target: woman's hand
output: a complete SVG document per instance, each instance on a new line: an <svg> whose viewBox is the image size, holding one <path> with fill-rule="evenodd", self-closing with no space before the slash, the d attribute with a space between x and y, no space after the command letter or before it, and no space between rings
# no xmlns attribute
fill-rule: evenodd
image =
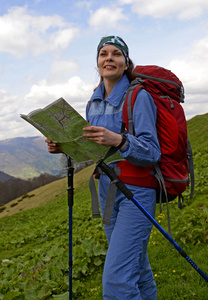
<svg viewBox="0 0 208 300"><path fill-rule="evenodd" d="M48 145L48 152L52 154L63 153L63 152L57 144L52 142L51 140L47 139L45 139L45 141Z"/></svg>
<svg viewBox="0 0 208 300"><path fill-rule="evenodd" d="M116 147L120 144L122 140L122 136L119 134L113 132L103 127L91 126L87 127L84 127L83 130L87 132L82 135L89 140L91 140L94 142L104 146L112 146ZM121 150L125 148L126 144L126 143L122 146Z"/></svg>

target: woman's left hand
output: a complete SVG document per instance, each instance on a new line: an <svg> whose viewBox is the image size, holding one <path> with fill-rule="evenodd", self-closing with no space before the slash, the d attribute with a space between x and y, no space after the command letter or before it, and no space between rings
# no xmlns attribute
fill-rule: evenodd
<svg viewBox="0 0 208 300"><path fill-rule="evenodd" d="M108 146L112 146L116 147L120 144L122 140L122 136L119 134L113 132L103 127L91 126L87 127L84 127L83 130L87 132L82 135L89 140L93 140L92 141L101 145ZM124 146L122 148L123 150L126 144L124 144Z"/></svg>

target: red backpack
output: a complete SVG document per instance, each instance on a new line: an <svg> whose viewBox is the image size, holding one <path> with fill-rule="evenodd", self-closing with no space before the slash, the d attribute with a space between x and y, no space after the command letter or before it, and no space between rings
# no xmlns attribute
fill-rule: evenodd
<svg viewBox="0 0 208 300"><path fill-rule="evenodd" d="M117 176L125 183L155 188L159 191L157 199L157 202L166 202L174 199L179 195L179 207L182 207L181 199L183 199L181 194L186 188L189 183L189 172L191 176L191 197L193 197L194 185L193 163L192 152L187 133L187 123L185 118L183 109L180 102L184 102L184 91L182 83L171 71L164 68L153 65L147 66L137 66L134 70L137 77L131 84L127 92L127 96L123 108L123 121L126 125L126 128L130 134L134 134L133 122L133 112L134 106L139 90L144 88L152 97L157 108L157 120L156 124L158 137L161 149L161 158L159 163L153 167L146 168L138 167L127 161L122 161L116 166L120 168L120 175Z"/></svg>
<svg viewBox="0 0 208 300"><path fill-rule="evenodd" d="M133 114L134 104L137 99L137 95L140 89L145 89L152 97L157 108L157 116L156 127L161 150L161 158L159 162L153 166L147 167L136 166L125 160L119 161L114 170L118 178L124 183L157 189L157 196L156 200L160 205L160 210L162 201L167 203L167 215L169 232L171 236L168 202L175 199L178 195L179 200L178 205L179 209L183 207L183 198L182 194L189 183L189 172L191 179L191 197L193 197L194 191L194 173L192 151L190 143L187 134L187 124L182 106L179 102L184 102L184 90L181 81L170 71L164 68L153 65L147 66L137 66L134 70L136 77L131 83L124 101L123 110L123 122L127 130L130 134L134 134L133 119ZM109 225L116 191L116 185L111 184L109 188L103 219L103 223ZM92 175L89 183L92 199L92 209L94 218L99 216L99 210L97 194L95 193L96 189ZM104 159L115 153L111 147ZM95 169L94 175L97 171L99 175L99 170Z"/></svg>

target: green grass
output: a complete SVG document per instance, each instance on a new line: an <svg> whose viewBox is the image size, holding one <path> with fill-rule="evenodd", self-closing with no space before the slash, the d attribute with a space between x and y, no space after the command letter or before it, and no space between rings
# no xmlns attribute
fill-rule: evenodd
<svg viewBox="0 0 208 300"><path fill-rule="evenodd" d="M21 297L19 299L51 299L57 295L63 295L62 299L67 299L68 283L68 214L67 195L65 191L65 196L57 199L55 198L47 204L20 212L0 219L1 234L0 239L0 279L0 299L16 299L15 297ZM93 220L91 217L91 209L89 203L90 196L86 179L92 171L92 166L75 175L75 187L73 213L73 287L74 295L73 299L84 299L84 297L92 299L94 294L95 300L101 292L101 287L102 269L106 253L107 245L101 222L100 220ZM78 187L77 178L82 187ZM59 182L57 182L57 193L59 189ZM99 287L93 283L99 281ZM6 263L1 261L7 259ZM47 188L50 190L50 183Z"/></svg>
<svg viewBox="0 0 208 300"><path fill-rule="evenodd" d="M20 198L8 204L0 213L0 265L0 299L6 300L19 299L57 299L68 300L68 225L67 184L66 179L62 179L32 192L33 196ZM88 186L88 180L94 166L92 166L74 175L73 237L73 299L86 299L97 300L102 299L102 271L107 248L107 244L101 220L91 218L90 194ZM196 264L208 275L208 200L207 147L194 141L194 155L196 182L195 196L190 200L188 189L185 193L185 206L181 211L177 207L177 199L169 204L172 234L173 238ZM149 258L158 288L158 300L192 299L207 300L207 290L208 284L162 235L157 229L153 228L148 248ZM161 215L157 205L156 219L167 232L167 225L166 204ZM202 117L201 122L197 119L197 123L203 135L204 130L202 124L207 124L207 118ZM196 139L199 135L190 137ZM17 203L14 207L12 203Z"/></svg>
<svg viewBox="0 0 208 300"><path fill-rule="evenodd" d="M148 250L150 262L154 273L158 289L158 299L206 299L207 287L207 283L194 269L162 235L156 228L153 228ZM185 206L182 210L178 210L176 201L170 204L170 213L172 234L173 238L178 244L197 265L208 275L207 259L208 247L207 243L208 231L208 224L207 207L205 204L208 197L195 197L193 202ZM166 214L161 214L157 219L162 227L167 230L167 223Z"/></svg>

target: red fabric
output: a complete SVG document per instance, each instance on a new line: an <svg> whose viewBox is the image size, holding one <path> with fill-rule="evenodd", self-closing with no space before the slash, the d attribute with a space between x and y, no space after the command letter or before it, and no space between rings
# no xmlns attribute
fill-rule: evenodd
<svg viewBox="0 0 208 300"><path fill-rule="evenodd" d="M120 168L121 174L116 176L120 179L125 183L138 186L149 187L151 186L153 188L157 188L157 183L158 185L156 178L149 172L155 168L151 167L146 167L136 166L127 161L120 161L117 165L118 168Z"/></svg>
<svg viewBox="0 0 208 300"><path fill-rule="evenodd" d="M158 108L157 113L157 127L158 139L160 144L161 150L162 155L166 154L171 153L177 150L178 146L179 139L178 134L178 126L175 118L168 112L166 112Z"/></svg>
<svg viewBox="0 0 208 300"><path fill-rule="evenodd" d="M133 109L139 89L144 87L146 91L150 93L157 108L157 121L156 125L162 156L159 165L165 181L167 192L173 195L180 195L186 188L188 181L187 143L187 124L182 106L180 105L182 84L180 80L170 71L156 66L136 66L134 71L140 73L153 77L160 78L176 82L181 88L175 86L170 83L165 83L143 78L144 84L136 87L133 92L131 102L131 110L133 114ZM121 169L121 176L118 177L125 183L142 186L153 188L157 188L157 183L155 177L149 173L152 168L145 168L133 165L126 161L122 161L118 165ZM126 124L126 128L128 129L128 124L127 101L125 101L123 109L123 119ZM177 182L180 180L185 182Z"/></svg>

